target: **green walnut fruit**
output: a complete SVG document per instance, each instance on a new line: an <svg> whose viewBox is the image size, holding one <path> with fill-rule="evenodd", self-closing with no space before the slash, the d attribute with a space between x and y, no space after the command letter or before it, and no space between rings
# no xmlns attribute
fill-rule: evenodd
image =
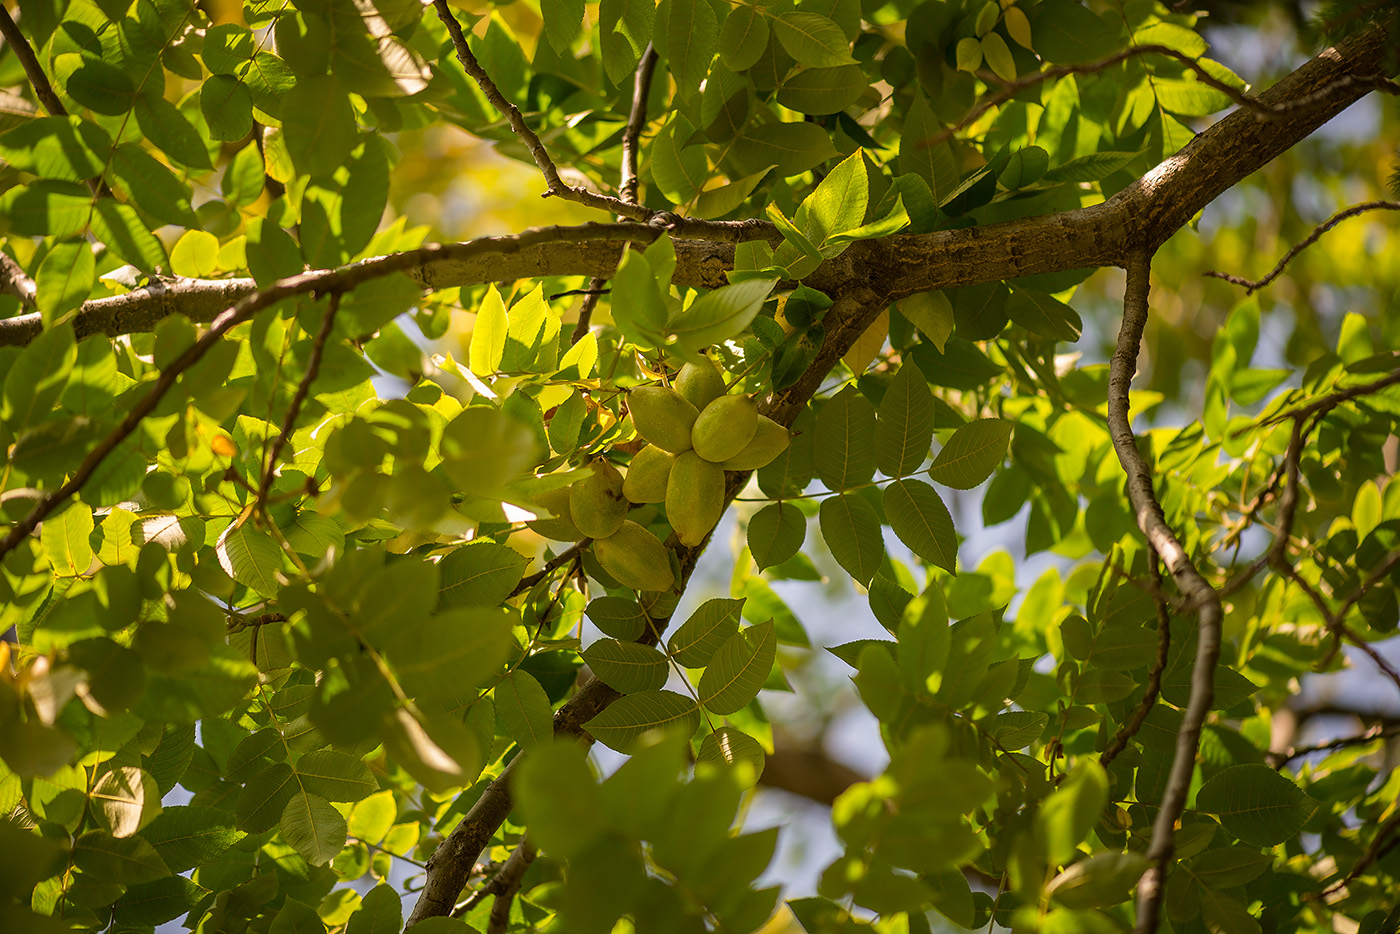
<svg viewBox="0 0 1400 934"><path fill-rule="evenodd" d="M719 464L740 453L753 439L757 430L758 417L757 406L753 398L747 395L727 395L714 400L697 417L691 434L694 451L705 460Z"/></svg>
<svg viewBox="0 0 1400 934"><path fill-rule="evenodd" d="M613 535L595 540L593 544L594 555L604 570L624 586L640 591L667 591L673 586L675 579L666 548L656 536L636 522L625 520Z"/></svg>
<svg viewBox="0 0 1400 934"><path fill-rule="evenodd" d="M678 454L691 448L692 429L698 416L698 409L673 389L659 386L644 386L629 392L628 403L634 425L639 435L651 444L668 452Z"/></svg>
<svg viewBox="0 0 1400 934"><path fill-rule="evenodd" d="M724 509L724 473L719 464L703 459L694 450L677 456L669 477L665 502L668 519L681 542L692 547L700 544L717 523Z"/></svg>
<svg viewBox="0 0 1400 934"><path fill-rule="evenodd" d="M674 389L698 410L702 410L713 401L726 393L726 387L719 368L707 356L702 363L687 363L683 365L673 382Z"/></svg>
<svg viewBox="0 0 1400 934"><path fill-rule="evenodd" d="M527 527L547 538L559 541L576 541L584 537L572 520L570 506L570 488L560 488L543 492L536 495L534 501L541 511L553 514L553 518L541 518L527 522Z"/></svg>
<svg viewBox="0 0 1400 934"><path fill-rule="evenodd" d="M721 464L723 469L733 471L757 469L768 465L790 445L791 435L787 429L765 416L759 415L757 422L757 429L752 440L738 453Z"/></svg>
<svg viewBox="0 0 1400 934"><path fill-rule="evenodd" d="M623 494L632 503L660 503L665 501L668 478L676 456L649 444L644 447L633 456L624 481Z"/></svg>
<svg viewBox="0 0 1400 934"><path fill-rule="evenodd" d="M593 474L572 484L569 489L570 515L574 524L584 536L595 539L605 538L617 532L625 520L629 504L623 493L623 479L621 473L606 458L597 458L592 464Z"/></svg>

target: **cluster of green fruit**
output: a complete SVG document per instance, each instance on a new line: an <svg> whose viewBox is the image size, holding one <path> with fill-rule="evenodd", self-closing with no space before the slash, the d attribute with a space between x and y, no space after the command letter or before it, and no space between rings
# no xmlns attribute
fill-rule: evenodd
<svg viewBox="0 0 1400 934"><path fill-rule="evenodd" d="M650 385L630 391L628 404L636 431L648 443L633 456L625 478L605 456L594 459L591 475L566 488L539 495L536 502L557 517L528 523L537 533L559 540L593 539L594 554L602 568L625 586L644 591L665 591L674 584L674 573L664 544L647 529L625 517L632 504L664 503L667 517L681 544L692 547L701 543L722 517L724 506L724 471L752 470L769 464L787 448L791 436L786 428L759 414L751 395L729 395L719 369L709 361L684 364L670 388Z"/></svg>

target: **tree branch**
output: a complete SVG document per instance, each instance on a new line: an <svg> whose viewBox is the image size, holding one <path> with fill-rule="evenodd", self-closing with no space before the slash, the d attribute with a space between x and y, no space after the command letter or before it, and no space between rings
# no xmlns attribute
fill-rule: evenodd
<svg viewBox="0 0 1400 934"><path fill-rule="evenodd" d="M13 50L30 82L37 98L51 116L66 116L68 112L58 97L27 39L22 33L6 8L0 3L0 33Z"/></svg>
<svg viewBox="0 0 1400 934"><path fill-rule="evenodd" d="M1317 226L1309 236L1289 250L1269 274L1258 280L1251 280L1238 276L1214 270L1204 273L1205 276L1221 279L1247 288L1247 296L1269 284L1281 274L1285 268L1299 253L1319 240L1322 235L1343 221L1371 210L1400 210L1400 201L1375 200L1357 204L1334 214L1329 220Z"/></svg>
<svg viewBox="0 0 1400 934"><path fill-rule="evenodd" d="M506 119L517 136L528 149L544 177L547 185L546 197L554 196L643 222L649 220L655 212L624 200L598 194L586 188L566 185L559 176L556 166L539 137L526 123L519 109L504 96L472 52L461 26L445 0L433 0L434 9L448 30L456 56L466 72L478 85L488 100Z"/></svg>
<svg viewBox="0 0 1400 934"><path fill-rule="evenodd" d="M1138 884L1137 933L1152 934L1157 930L1167 866L1172 857L1175 824L1184 809L1197 754L1200 733L1211 706L1215 668L1219 653L1223 612L1219 595L1196 569L1168 524L1156 497L1150 469L1138 450L1130 424L1130 386L1148 313L1150 250L1141 247L1128 262L1123 322L1110 366L1108 417L1113 445L1127 476L1127 490L1139 527L1156 553L1160 556L1184 597L1198 614L1198 647L1192 673L1189 701L1178 733L1175 754L1147 853L1150 864Z"/></svg>
<svg viewBox="0 0 1400 934"><path fill-rule="evenodd" d="M325 345L333 328L340 301L340 292L332 292L319 329L314 339L305 372L287 409L280 432L272 442L257 493L257 502L265 504L276 472L278 459L282 449L293 433L297 417L314 381L318 374Z"/></svg>
<svg viewBox="0 0 1400 934"><path fill-rule="evenodd" d="M17 298L23 308L35 308L37 288L34 280L24 272L16 260L0 250L0 290Z"/></svg>
<svg viewBox="0 0 1400 934"><path fill-rule="evenodd" d="M1161 677L1167 663L1170 646L1170 623L1166 599L1162 592L1162 578L1159 558L1153 555L1152 570L1156 585L1153 591L1158 627L1158 638L1157 653L1151 666L1145 691L1131 718L1118 729L1100 757L1100 764L1106 767L1125 749L1128 743L1141 727L1157 700L1160 690Z"/></svg>

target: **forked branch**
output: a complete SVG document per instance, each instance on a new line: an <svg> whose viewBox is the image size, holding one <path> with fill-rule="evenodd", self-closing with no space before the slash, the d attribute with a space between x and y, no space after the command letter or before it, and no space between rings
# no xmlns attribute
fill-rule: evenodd
<svg viewBox="0 0 1400 934"><path fill-rule="evenodd" d="M1249 295L1265 287L1277 278L1294 258L1305 249L1319 240L1321 236L1345 220L1373 210L1400 210L1400 201L1375 200L1357 204L1336 213L1325 222L1317 226L1309 236L1289 250L1270 273L1258 280L1254 280L1214 270L1206 272L1206 276L1221 279L1246 288Z"/></svg>

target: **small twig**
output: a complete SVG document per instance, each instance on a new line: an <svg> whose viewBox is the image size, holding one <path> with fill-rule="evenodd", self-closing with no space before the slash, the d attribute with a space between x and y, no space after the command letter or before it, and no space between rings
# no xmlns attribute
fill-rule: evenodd
<svg viewBox="0 0 1400 934"><path fill-rule="evenodd" d="M978 72L987 82L1002 84L1002 90L983 101L958 120L919 145L926 148L937 145L973 123L990 110L1012 99L1023 90L1041 83L1077 74L1095 74L1131 58L1151 54L1157 54L1176 60L1195 74L1201 83L1223 93L1242 108L1252 111L1262 120L1281 117L1291 113L1325 105L1333 92L1359 84L1393 93L1392 87L1400 88L1395 82L1381 76L1359 76L1347 75L1305 96L1277 104L1267 104L1216 78L1195 59L1175 49L1160 45L1141 45L1121 51L1098 61L1079 64L1058 66L1007 82L989 72Z"/></svg>
<svg viewBox="0 0 1400 934"><path fill-rule="evenodd" d="M506 934L509 928L510 906L516 894L521 889L522 878L536 857L537 849L530 841L528 835L521 840L492 881L496 890L493 904L488 923L487 934Z"/></svg>
<svg viewBox="0 0 1400 934"><path fill-rule="evenodd" d="M1380 723L1376 723L1362 733L1333 740L1328 742L1302 747L1290 746L1285 750L1267 753L1266 760L1271 767L1278 769L1295 759L1321 752L1327 752L1358 745L1363 745L1400 735L1400 726L1386 726Z"/></svg>
<svg viewBox="0 0 1400 934"><path fill-rule="evenodd" d="M1304 418L1295 418L1289 444L1284 458L1283 471L1285 482L1284 490L1279 500L1279 518L1274 540L1269 549L1240 574L1220 588L1221 597L1237 592L1267 566L1278 566L1285 561L1285 555L1290 538L1298 500L1299 461L1302 448L1308 433L1303 429Z"/></svg>
<svg viewBox="0 0 1400 934"><path fill-rule="evenodd" d="M1400 368L1372 382L1341 389L1313 401L1297 409L1275 414L1261 422L1259 428L1279 422L1287 418L1303 418L1319 415L1324 415L1340 405L1355 398L1377 392L1400 382Z"/></svg>
<svg viewBox="0 0 1400 934"><path fill-rule="evenodd" d="M13 50L31 84L37 98L51 116L67 116L67 111L55 92L26 37L22 34L6 8L0 3L0 33Z"/></svg>
<svg viewBox="0 0 1400 934"><path fill-rule="evenodd" d="M1376 200L1354 205L1335 214L1327 221L1317 226L1309 236L1289 250L1269 274L1258 280L1253 280L1214 270L1204 273L1205 276L1221 279L1246 288L1249 295L1269 284L1282 274L1285 268L1299 253L1319 240L1322 235L1343 221L1371 210L1400 210L1400 201Z"/></svg>
<svg viewBox="0 0 1400 934"><path fill-rule="evenodd" d="M1106 768L1126 747L1129 741L1138 731L1156 702L1160 689L1161 677L1167 662L1171 642L1168 608L1162 590L1163 583L1159 557L1153 554L1152 571L1156 585L1154 596L1158 627L1158 638L1157 653L1150 669L1145 693L1129 721L1120 726L1100 757L1100 764Z"/></svg>
<svg viewBox="0 0 1400 934"><path fill-rule="evenodd" d="M1138 884L1136 931L1140 934L1155 934L1159 920L1166 870L1173 853L1175 824L1183 811L1195 764L1201 730L1211 707L1215 669L1219 654L1223 613L1219 595L1197 570L1167 522L1155 494L1152 473L1137 448L1129 419L1130 387L1147 318L1150 283L1150 252L1141 246L1128 257L1123 321L1109 369L1108 414L1112 443L1127 476L1127 489L1139 527L1155 552L1163 559L1177 586L1198 615L1198 640L1188 703L1177 736L1176 749L1146 855L1150 863Z"/></svg>
<svg viewBox="0 0 1400 934"><path fill-rule="evenodd" d="M36 283L20 266L17 261L6 253L0 250L0 290L17 298L25 309L35 308L37 289Z"/></svg>
<svg viewBox="0 0 1400 934"><path fill-rule="evenodd" d="M522 578L510 594L513 597L530 589L558 568L576 559L587 546L591 543L592 539L584 538L564 550L548 561L540 571Z"/></svg>
<svg viewBox="0 0 1400 934"><path fill-rule="evenodd" d="M621 177L619 190L622 200L630 204L638 203L639 179L637 157L642 129L647 124L647 102L658 56L650 42L642 56L635 73L633 99L628 121L623 134L621 148ZM592 315L607 282L604 277L594 277L590 281L580 308L578 320L571 337L571 345L576 344L589 332Z"/></svg>
<svg viewBox="0 0 1400 934"><path fill-rule="evenodd" d="M586 188L566 185L559 176L556 166L539 137L526 123L519 109L504 96L472 52L461 26L446 0L433 0L434 8L448 30L457 58L469 76L475 81L491 104L504 116L516 135L528 149L544 177L547 185L546 197L554 196L643 222L652 218L653 211L625 201L593 192Z"/></svg>
<svg viewBox="0 0 1400 934"><path fill-rule="evenodd" d="M317 377L325 345L333 328L340 301L340 292L332 292L323 316L320 328L313 341L305 372L288 407L278 436L273 440L257 493L258 502L265 502L276 472L278 457L294 430L297 417L314 381Z"/></svg>
<svg viewBox="0 0 1400 934"><path fill-rule="evenodd" d="M1392 818L1378 831L1366 851L1348 873L1340 880L1311 898L1316 899L1325 898L1340 891L1355 879L1379 858L1383 846L1388 838L1400 828L1400 816Z"/></svg>

